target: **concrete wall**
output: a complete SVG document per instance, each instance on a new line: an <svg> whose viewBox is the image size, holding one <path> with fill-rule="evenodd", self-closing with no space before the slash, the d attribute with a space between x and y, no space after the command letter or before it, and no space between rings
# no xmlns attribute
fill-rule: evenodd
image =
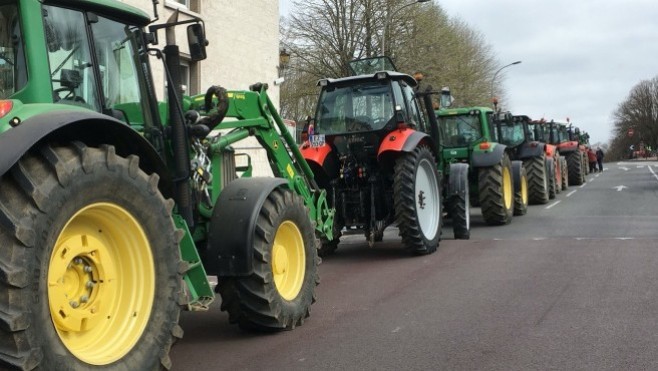
<svg viewBox="0 0 658 371"><path fill-rule="evenodd" d="M272 83L278 77L279 33L279 0L256 0L240 1L218 0L190 0L190 9L181 6L176 2L169 0L160 0L159 11L160 20L156 23L161 23L167 20L175 9L180 9L179 21L190 15L196 15L204 20L206 28L206 37L210 43L207 49L208 58L198 63L199 74L196 83L196 91L187 91L192 94L205 92L210 85L220 85L232 90L248 90L249 85L258 82L265 82L269 84L268 94L278 107L279 97L279 87ZM254 167L254 175L261 176L271 175L265 152L253 137L235 145L236 152L245 152L251 156ZM160 100L164 94L164 74L161 61L154 58L151 62L156 85L161 87L157 92ZM149 14L153 13L151 1L137 0L123 0L124 2L142 9ZM184 26L179 26L177 41L183 53L188 52ZM164 31L160 31L158 47L162 48L165 44Z"/></svg>

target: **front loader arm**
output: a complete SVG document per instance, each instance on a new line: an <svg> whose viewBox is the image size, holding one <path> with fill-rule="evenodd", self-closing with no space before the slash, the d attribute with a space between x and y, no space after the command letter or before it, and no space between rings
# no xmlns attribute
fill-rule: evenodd
<svg viewBox="0 0 658 371"><path fill-rule="evenodd" d="M251 91L227 91L225 97L216 97L211 100L220 103L206 111L208 94L202 96L192 97L192 109L197 107L194 103L203 101L203 110L196 108L199 112L207 117L215 117L219 116L234 119L212 124L218 130L232 129L229 133L220 135L210 146L211 151L220 151L233 144L250 136L255 136L268 155L270 166L275 176L286 179L290 188L302 197L318 232L329 239L333 239L333 220L335 211L329 207L326 197L326 192L318 187L314 179L313 173L266 92L267 85L261 83L250 86ZM220 91L215 88L210 88L209 93L216 95ZM219 105L219 110L226 109L225 115L217 115ZM227 99L228 107L222 107L222 99ZM215 198L220 192L214 192Z"/></svg>

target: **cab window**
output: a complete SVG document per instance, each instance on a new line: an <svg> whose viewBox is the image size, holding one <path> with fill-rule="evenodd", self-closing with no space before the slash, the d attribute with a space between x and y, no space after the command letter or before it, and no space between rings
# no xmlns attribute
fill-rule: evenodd
<svg viewBox="0 0 658 371"><path fill-rule="evenodd" d="M100 112L100 106L96 79L94 73L84 14L78 11L44 5L44 29L45 29L52 88L53 101L57 103L83 106Z"/></svg>

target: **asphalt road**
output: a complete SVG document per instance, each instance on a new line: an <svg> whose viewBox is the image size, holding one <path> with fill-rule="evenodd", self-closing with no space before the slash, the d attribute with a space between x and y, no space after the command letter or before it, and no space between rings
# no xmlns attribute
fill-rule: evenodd
<svg viewBox="0 0 658 371"><path fill-rule="evenodd" d="M293 331L266 335L247 333L230 324L217 303L208 313L183 313L181 321L186 336L174 348L171 355L175 370L544 370L658 370L658 166L658 162L607 163L605 172L589 175L586 185L568 188L546 205L530 206L527 215L515 218L509 226L485 227L478 209L472 209L472 231L470 241L453 241L449 224L444 229L444 239L435 255L412 257L401 251L396 229L389 228L382 243L370 250L361 235L344 238L335 255L325 259L320 267L321 283L317 289L319 298L305 324Z"/></svg>

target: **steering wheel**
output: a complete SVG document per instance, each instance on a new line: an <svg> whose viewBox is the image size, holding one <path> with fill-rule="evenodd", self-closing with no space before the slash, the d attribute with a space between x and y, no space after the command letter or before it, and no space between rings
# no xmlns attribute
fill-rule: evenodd
<svg viewBox="0 0 658 371"><path fill-rule="evenodd" d="M53 97L56 102L62 100L70 100L76 102L86 103L83 98L79 97L76 93L74 88L63 86L53 90ZM62 97L60 93L67 92L67 94Z"/></svg>

